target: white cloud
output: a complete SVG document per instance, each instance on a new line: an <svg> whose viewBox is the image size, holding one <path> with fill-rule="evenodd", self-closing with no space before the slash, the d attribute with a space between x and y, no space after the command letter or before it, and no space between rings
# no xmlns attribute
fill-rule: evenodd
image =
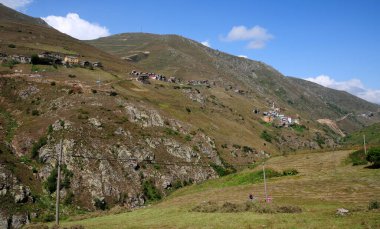
<svg viewBox="0 0 380 229"><path fill-rule="evenodd" d="M321 75L314 78L310 77L305 79L306 80L319 84L323 86L335 89L340 90L346 91L361 98L374 103L380 104L380 90L376 90L368 88L364 86L360 79L352 79L345 81L337 81L330 77L326 75Z"/></svg>
<svg viewBox="0 0 380 229"><path fill-rule="evenodd" d="M248 56L244 55L239 55L237 56L243 58L248 59Z"/></svg>
<svg viewBox="0 0 380 229"><path fill-rule="evenodd" d="M82 40L88 40L95 39L101 37L109 36L110 35L109 31L106 27L98 25L99 24L89 22L81 18L78 14L74 13L69 13L64 17L51 15L42 19L50 25L59 31L67 34L75 38Z"/></svg>
<svg viewBox="0 0 380 229"><path fill-rule="evenodd" d="M273 35L268 33L266 29L257 25L249 29L249 28L243 26L234 26L225 38L222 38L223 41L249 41L248 45L247 46L248 49L261 49L265 47L267 42L275 37Z"/></svg>
<svg viewBox="0 0 380 229"><path fill-rule="evenodd" d="M209 41L210 40L207 40L200 43L203 45L209 47L211 47L211 45Z"/></svg>
<svg viewBox="0 0 380 229"><path fill-rule="evenodd" d="M0 0L0 3L4 4L4 5L13 9L19 9L25 7L29 4L32 3L33 0Z"/></svg>

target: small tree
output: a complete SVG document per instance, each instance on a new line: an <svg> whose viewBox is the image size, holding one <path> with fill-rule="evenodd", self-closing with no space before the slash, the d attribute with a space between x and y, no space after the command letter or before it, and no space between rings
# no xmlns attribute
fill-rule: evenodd
<svg viewBox="0 0 380 229"><path fill-rule="evenodd" d="M368 150L367 157L366 156L367 161L371 162L375 168L380 168L380 147L375 147L377 148L372 148Z"/></svg>

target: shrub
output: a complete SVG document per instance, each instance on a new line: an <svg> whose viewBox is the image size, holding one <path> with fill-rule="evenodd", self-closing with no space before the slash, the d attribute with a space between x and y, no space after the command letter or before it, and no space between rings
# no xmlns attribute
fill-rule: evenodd
<svg viewBox="0 0 380 229"><path fill-rule="evenodd" d="M266 178L279 177L283 175L283 174L277 171L270 168L266 168L265 171ZM261 169L258 173L258 176L263 177L263 172Z"/></svg>
<svg viewBox="0 0 380 229"><path fill-rule="evenodd" d="M91 89L92 93L95 94L97 93L97 90L95 89Z"/></svg>
<svg viewBox="0 0 380 229"><path fill-rule="evenodd" d="M110 96L117 96L119 94L117 92L113 91L111 91L110 94Z"/></svg>
<svg viewBox="0 0 380 229"><path fill-rule="evenodd" d="M16 45L14 44L9 44L8 47L11 48L16 48Z"/></svg>
<svg viewBox="0 0 380 229"><path fill-rule="evenodd" d="M35 173L39 173L38 172L37 168L33 166L32 169L32 171L35 175Z"/></svg>
<svg viewBox="0 0 380 229"><path fill-rule="evenodd" d="M154 182L151 180L147 180L142 183L143 191L143 192L145 196L149 201L153 201L160 200L162 197L160 193L154 185Z"/></svg>
<svg viewBox="0 0 380 229"><path fill-rule="evenodd" d="M251 147L247 146L243 146L243 152L247 153L252 152L253 152L253 149Z"/></svg>
<svg viewBox="0 0 380 229"><path fill-rule="evenodd" d="M34 116L39 116L40 114L41 113L37 110L32 110L32 113L30 113Z"/></svg>
<svg viewBox="0 0 380 229"><path fill-rule="evenodd" d="M57 83L53 81L49 84L52 86L55 86L56 84Z"/></svg>
<svg viewBox="0 0 380 229"><path fill-rule="evenodd" d="M68 76L71 78L75 78L77 76L74 74L69 74Z"/></svg>
<svg viewBox="0 0 380 229"><path fill-rule="evenodd" d="M43 222L51 222L55 220L55 216L52 214L47 214L43 216L42 219Z"/></svg>
<svg viewBox="0 0 380 229"><path fill-rule="evenodd" d="M191 141L192 139L191 135L186 135L185 138L186 141Z"/></svg>
<svg viewBox="0 0 380 229"><path fill-rule="evenodd" d="M366 160L366 156L364 150L357 150L359 151L355 151L349 154L349 159L353 166L361 165L365 165L369 162Z"/></svg>
<svg viewBox="0 0 380 229"><path fill-rule="evenodd" d="M31 159L26 156L21 156L20 159L21 162L25 164L29 164L31 161Z"/></svg>
<svg viewBox="0 0 380 229"><path fill-rule="evenodd" d="M97 209L106 210L108 208L107 205L107 204L104 198L100 199L99 198L95 198L94 201L94 205Z"/></svg>
<svg viewBox="0 0 380 229"><path fill-rule="evenodd" d="M235 172L236 171L232 168L226 167L226 168L223 166L212 163L210 165L216 173L220 176L225 176Z"/></svg>
<svg viewBox="0 0 380 229"><path fill-rule="evenodd" d="M226 143L224 144L222 144L221 147L224 148L224 149L228 147Z"/></svg>
<svg viewBox="0 0 380 229"><path fill-rule="evenodd" d="M179 132L174 130L170 128L165 128L164 132L168 135L173 136L179 135Z"/></svg>
<svg viewBox="0 0 380 229"><path fill-rule="evenodd" d="M41 137L37 142L33 144L32 148L31 153L32 158L34 158L38 157L38 152L40 148L47 144L47 138L45 137Z"/></svg>
<svg viewBox="0 0 380 229"><path fill-rule="evenodd" d="M368 208L369 210L378 209L380 208L380 203L378 201L374 200L375 201L371 201L369 204Z"/></svg>
<svg viewBox="0 0 380 229"><path fill-rule="evenodd" d="M191 113L191 109L188 107L186 107L186 111L189 113Z"/></svg>
<svg viewBox="0 0 380 229"><path fill-rule="evenodd" d="M58 170L57 167L54 167L49 176L44 184L45 189L50 193L54 193L56 191L57 179ZM61 169L62 181L60 186L61 190L63 188L69 188L70 186L70 179L72 178L73 174L72 172L68 170L66 166L62 166Z"/></svg>
<svg viewBox="0 0 380 229"><path fill-rule="evenodd" d="M179 180L177 180L177 181L173 183L172 187L174 188L172 189L178 189L183 187L183 185L181 181Z"/></svg>
<svg viewBox="0 0 380 229"><path fill-rule="evenodd" d="M52 194L53 193L56 191L57 180L57 176L58 172L57 173L57 168L55 167L51 172L46 181L44 184L45 189L50 193Z"/></svg>
<svg viewBox="0 0 380 229"><path fill-rule="evenodd" d="M14 66L14 65L18 64L18 62L14 60L8 60L4 62L3 61L2 66L7 67L9 67L11 70Z"/></svg>
<svg viewBox="0 0 380 229"><path fill-rule="evenodd" d="M371 162L375 168L380 168L380 147L374 147L376 148L371 148L368 150L367 157L366 156L367 161Z"/></svg>
<svg viewBox="0 0 380 229"><path fill-rule="evenodd" d="M272 142L273 137L266 131L265 130L261 133L260 137L264 140L268 142Z"/></svg>
<svg viewBox="0 0 380 229"><path fill-rule="evenodd" d="M53 131L53 126L51 125L49 125L47 130L47 134L51 134Z"/></svg>
<svg viewBox="0 0 380 229"><path fill-rule="evenodd" d="M299 172L295 169L287 169L283 171L283 175L286 176L290 176L297 175Z"/></svg>
<svg viewBox="0 0 380 229"><path fill-rule="evenodd" d="M68 192L68 193L65 198L64 200L64 204L67 205L69 205L73 203L74 199L74 193L72 192Z"/></svg>

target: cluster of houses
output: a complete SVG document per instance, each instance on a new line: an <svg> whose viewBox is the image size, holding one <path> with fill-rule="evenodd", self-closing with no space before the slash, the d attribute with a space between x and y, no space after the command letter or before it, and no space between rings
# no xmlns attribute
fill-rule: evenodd
<svg viewBox="0 0 380 229"><path fill-rule="evenodd" d="M31 63L31 57L20 55L12 55L8 56L8 55L4 53L0 53L0 63L2 63L6 61L13 60L19 63L26 64Z"/></svg>
<svg viewBox="0 0 380 229"><path fill-rule="evenodd" d="M186 83L189 85L198 86L198 85L205 86L209 86L210 84L211 83L207 80L190 80Z"/></svg>
<svg viewBox="0 0 380 229"><path fill-rule="evenodd" d="M281 109L279 108L275 108L274 103L271 109L271 110L263 112L262 120L267 123L273 123L280 127L288 127L296 124L300 124L300 122L299 118L294 118L280 113ZM256 114L259 114L261 110L255 109L252 111Z"/></svg>
<svg viewBox="0 0 380 229"><path fill-rule="evenodd" d="M139 71L134 70L129 74L136 76L136 80L141 82L143 83L150 84L149 79L153 80L157 80L172 83L178 83L181 81L175 77L167 77L163 75L154 73L143 72L139 72Z"/></svg>
<svg viewBox="0 0 380 229"><path fill-rule="evenodd" d="M46 64L52 64L71 66L79 65L83 67L102 67L102 63L98 62L80 61L78 56L68 55L61 55L60 53L48 52L44 52L37 55L40 60ZM28 64L32 63L32 57L28 56L18 55L8 55L4 53L0 53L0 62L2 62L12 60L22 64Z"/></svg>

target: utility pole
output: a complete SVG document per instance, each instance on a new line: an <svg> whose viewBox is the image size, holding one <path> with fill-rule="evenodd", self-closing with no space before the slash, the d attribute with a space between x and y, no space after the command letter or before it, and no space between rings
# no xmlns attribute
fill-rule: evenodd
<svg viewBox="0 0 380 229"><path fill-rule="evenodd" d="M266 183L265 167L264 163L263 162L263 168L262 166L263 170L264 185L265 197L265 201L268 202L267 188Z"/></svg>
<svg viewBox="0 0 380 229"><path fill-rule="evenodd" d="M367 155L366 143L365 136L364 134L363 136L363 141L364 147L365 155Z"/></svg>
<svg viewBox="0 0 380 229"><path fill-rule="evenodd" d="M58 153L58 161L57 174L57 178L56 195L56 225L59 225L59 212L60 194L60 189L61 169L62 151L62 138L60 141L59 149L57 153Z"/></svg>

